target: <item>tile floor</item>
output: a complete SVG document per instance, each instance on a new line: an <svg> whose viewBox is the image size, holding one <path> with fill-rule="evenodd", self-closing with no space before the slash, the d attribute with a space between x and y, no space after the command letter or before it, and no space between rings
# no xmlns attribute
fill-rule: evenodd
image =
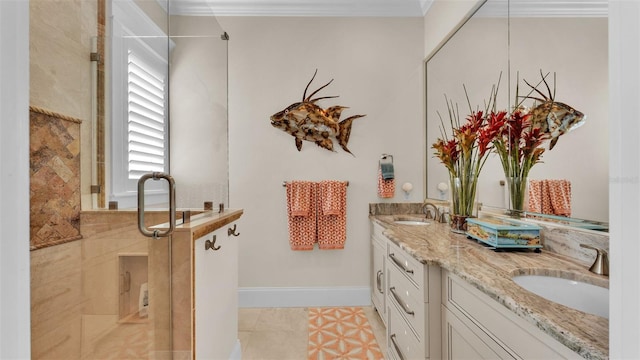
<svg viewBox="0 0 640 360"><path fill-rule="evenodd" d="M307 360L308 330L308 308L240 308L239 313L239 337L242 347L242 354L243 360ZM363 307L381 349L386 349L385 328L378 314L373 307Z"/></svg>

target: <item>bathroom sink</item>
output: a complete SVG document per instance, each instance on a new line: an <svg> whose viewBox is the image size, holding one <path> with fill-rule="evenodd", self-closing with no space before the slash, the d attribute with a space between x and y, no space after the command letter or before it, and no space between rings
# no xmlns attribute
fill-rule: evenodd
<svg viewBox="0 0 640 360"><path fill-rule="evenodd" d="M423 219L415 218L395 218L394 221L395 224L404 225L416 225L421 226L430 225L428 224L430 223Z"/></svg>
<svg viewBox="0 0 640 360"><path fill-rule="evenodd" d="M540 275L520 275L512 278L514 282L525 289L546 299L566 306L581 311L603 317L608 318L609 312L609 289L583 282L565 279L557 277Z"/></svg>

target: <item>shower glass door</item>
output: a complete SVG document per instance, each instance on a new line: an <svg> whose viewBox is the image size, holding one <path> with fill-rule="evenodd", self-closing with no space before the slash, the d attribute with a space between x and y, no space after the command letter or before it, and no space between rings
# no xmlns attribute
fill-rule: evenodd
<svg viewBox="0 0 640 360"><path fill-rule="evenodd" d="M168 35L169 15L166 11L167 4L157 0L108 0L103 3L104 9L98 8L98 26L100 30L100 12L104 12L104 37L98 39L97 58L102 59L95 71L95 110L98 120L103 117L103 126L97 121L92 122L94 142L103 145L94 150L94 174L104 173L109 176L93 176L92 183L103 183L109 207L119 211L96 211L82 219L83 234L82 245L82 287L83 305L81 318L80 359L173 359L171 299L171 237L150 238L143 236L137 229L137 181L142 175L152 172L169 173L169 110L170 74L169 69L171 46ZM145 193L146 210L145 223L147 227L168 222L168 185L166 181L148 181ZM94 208L107 207L106 202L94 199Z"/></svg>
<svg viewBox="0 0 640 360"><path fill-rule="evenodd" d="M202 9L184 7L185 2L169 0L110 0L108 8L106 45L107 67L106 96L109 109L105 134L108 151L106 173L107 204L117 205L118 211L97 213L105 219L93 221L86 228L95 230L82 240L84 305L82 314L81 359L169 359L190 357L191 350L176 334L191 334L190 319L180 319L172 311L172 302L184 300L184 294L172 294L172 237L147 238L137 230L137 182L142 175L154 172L170 174L175 181L178 224L184 210L191 210L192 216L204 210L205 201L217 209L220 203L228 206L227 82L227 51L228 37L211 13L202 13ZM145 228L168 222L168 182L147 180L145 186Z"/></svg>

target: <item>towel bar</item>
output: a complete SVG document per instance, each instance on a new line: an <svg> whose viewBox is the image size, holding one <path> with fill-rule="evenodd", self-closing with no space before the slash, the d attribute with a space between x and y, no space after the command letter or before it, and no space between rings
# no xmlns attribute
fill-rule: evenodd
<svg viewBox="0 0 640 360"><path fill-rule="evenodd" d="M287 182L285 181L283 181L282 184L283 187L286 187ZM349 186L349 181L345 181L347 186Z"/></svg>

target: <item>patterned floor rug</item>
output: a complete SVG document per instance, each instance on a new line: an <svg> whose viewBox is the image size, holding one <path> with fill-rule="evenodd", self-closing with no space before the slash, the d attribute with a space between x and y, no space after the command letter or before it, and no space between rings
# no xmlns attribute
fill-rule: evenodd
<svg viewBox="0 0 640 360"><path fill-rule="evenodd" d="M345 360L349 359L376 360L385 359L377 343L372 329L362 308L358 307L341 307L337 308L309 308L309 335L308 360L323 360L336 359Z"/></svg>

